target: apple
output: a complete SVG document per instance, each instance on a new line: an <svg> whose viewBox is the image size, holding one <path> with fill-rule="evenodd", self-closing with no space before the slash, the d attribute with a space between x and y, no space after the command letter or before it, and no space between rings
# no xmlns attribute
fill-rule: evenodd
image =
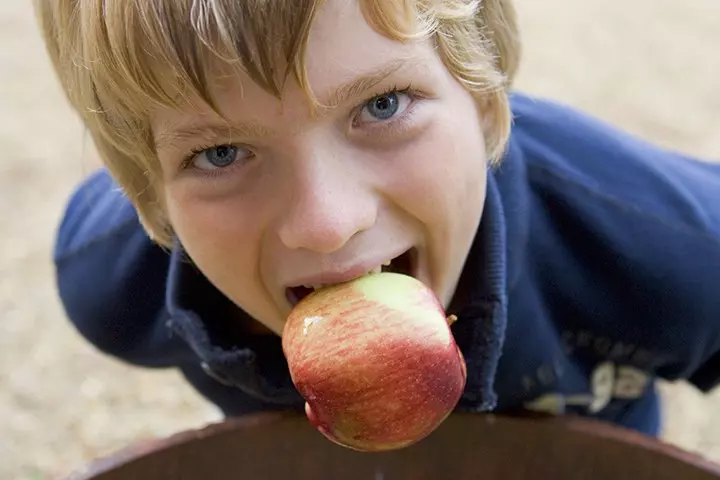
<svg viewBox="0 0 720 480"><path fill-rule="evenodd" d="M326 437L337 444L359 451L384 451L406 447L428 436L450 415L463 393L467 375L465 362L450 329L454 316L447 317L441 304L432 290L415 278L397 273L384 272L369 274L354 280L315 290L297 304L290 313L283 331L282 344L294 385L305 401L305 411L310 422Z"/></svg>

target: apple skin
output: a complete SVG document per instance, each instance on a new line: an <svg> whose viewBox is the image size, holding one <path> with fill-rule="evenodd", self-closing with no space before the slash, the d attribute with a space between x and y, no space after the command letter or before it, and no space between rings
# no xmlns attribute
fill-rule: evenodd
<svg viewBox="0 0 720 480"><path fill-rule="evenodd" d="M326 287L312 293L297 304L288 317L282 336L282 344L293 382L306 403L305 408L309 420L326 437L337 444L359 451L383 451L404 448L426 437L448 417L457 404L464 390L467 374L465 362L449 328L455 317L448 318L433 291L413 277L395 273L375 273L351 281Z"/></svg>

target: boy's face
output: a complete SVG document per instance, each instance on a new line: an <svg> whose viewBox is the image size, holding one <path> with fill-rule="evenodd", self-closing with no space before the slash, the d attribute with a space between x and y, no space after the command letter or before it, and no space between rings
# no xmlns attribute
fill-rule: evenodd
<svg viewBox="0 0 720 480"><path fill-rule="evenodd" d="M310 36L307 65L310 87L322 104L334 104L313 117L306 96L294 82L287 85L282 103L246 78L218 77L216 96L229 125L199 102L183 111L159 110L152 124L165 179L165 197L172 226L198 268L230 299L279 335L293 303L309 291L303 287L355 278L392 260L391 267L413 275L431 287L446 307L452 297L482 213L485 194L486 166L482 122L472 96L451 76L429 43L399 44L373 31L363 18L355 1L329 0L319 11Z"/></svg>

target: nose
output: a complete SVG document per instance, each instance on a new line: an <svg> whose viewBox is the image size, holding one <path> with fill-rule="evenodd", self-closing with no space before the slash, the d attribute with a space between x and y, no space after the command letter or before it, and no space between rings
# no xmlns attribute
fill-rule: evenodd
<svg viewBox="0 0 720 480"><path fill-rule="evenodd" d="M288 196L278 231L282 244L291 249L304 249L325 254L339 250L355 235L372 227L376 220L378 208L378 199L369 186L364 184L361 175L353 174L343 163L315 158L305 163L293 177L293 185Z"/></svg>

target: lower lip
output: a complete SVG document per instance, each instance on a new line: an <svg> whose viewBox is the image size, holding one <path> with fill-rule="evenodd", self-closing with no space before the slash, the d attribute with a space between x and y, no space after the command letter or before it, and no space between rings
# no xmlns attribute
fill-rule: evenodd
<svg viewBox="0 0 720 480"><path fill-rule="evenodd" d="M409 274L414 278L418 278L418 269L419 271L418 262L419 253L417 248L413 247L399 256L409 255L410 270ZM294 288L285 288L285 296L291 307L292 308L299 303L300 299L293 289Z"/></svg>

